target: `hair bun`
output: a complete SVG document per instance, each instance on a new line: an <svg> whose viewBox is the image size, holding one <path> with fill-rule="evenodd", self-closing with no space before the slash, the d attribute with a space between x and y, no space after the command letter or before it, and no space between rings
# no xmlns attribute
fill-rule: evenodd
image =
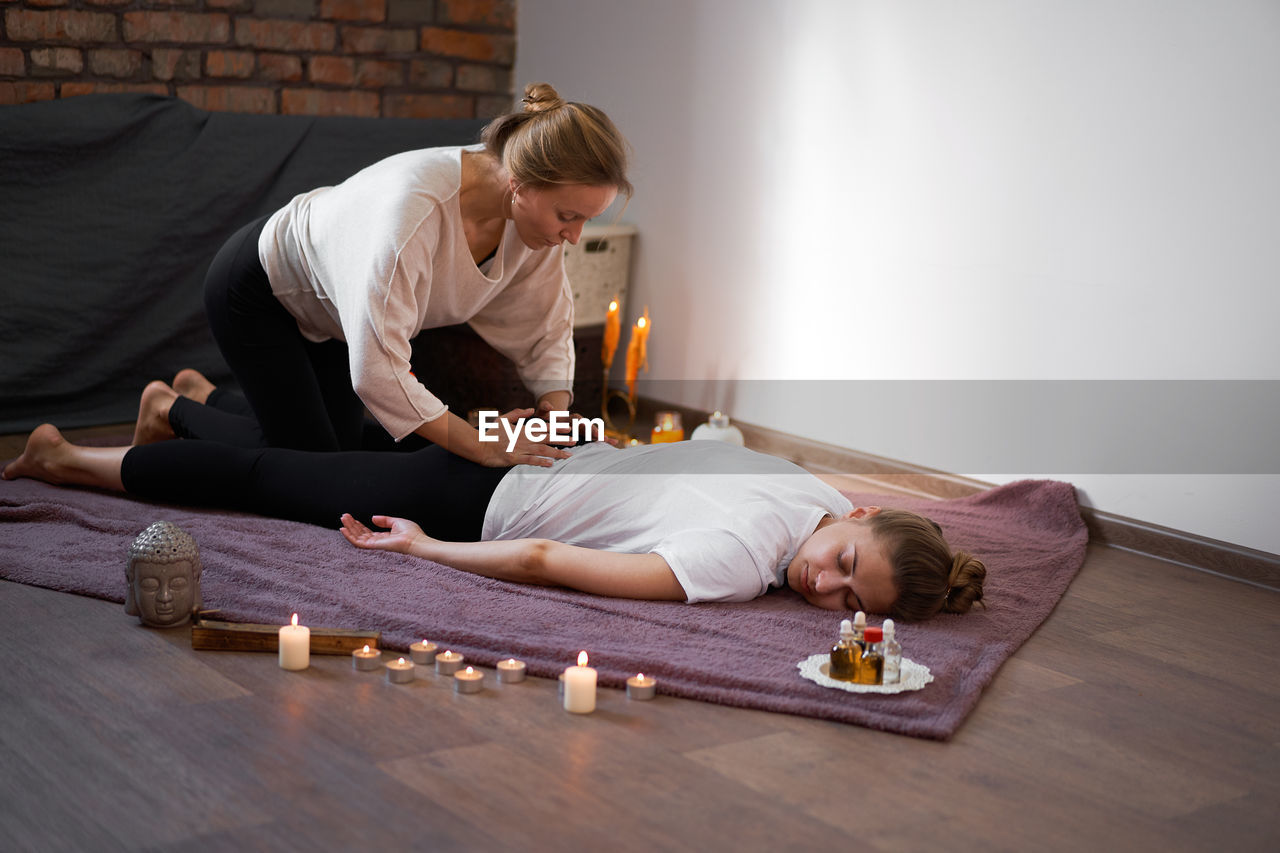
<svg viewBox="0 0 1280 853"><path fill-rule="evenodd" d="M950 613L965 613L975 604L983 600L983 589L986 573L985 565L979 560L964 552L956 552L953 557L953 561L948 582L949 588L942 609Z"/></svg>
<svg viewBox="0 0 1280 853"><path fill-rule="evenodd" d="M561 98L555 88L547 83L532 83L525 86L524 95L522 100L524 113L537 113L552 110L564 105L565 101Z"/></svg>

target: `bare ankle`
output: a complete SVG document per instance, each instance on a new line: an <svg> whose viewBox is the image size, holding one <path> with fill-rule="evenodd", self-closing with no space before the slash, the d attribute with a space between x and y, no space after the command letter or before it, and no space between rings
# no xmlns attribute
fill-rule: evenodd
<svg viewBox="0 0 1280 853"><path fill-rule="evenodd" d="M157 380L148 384L141 395L138 417L132 444L138 446L175 438L176 436L169 421L169 412L178 395L176 391L163 382Z"/></svg>
<svg viewBox="0 0 1280 853"><path fill-rule="evenodd" d="M179 370L173 379L172 388L179 394L201 404L206 404L210 395L216 386L197 370L190 368Z"/></svg>

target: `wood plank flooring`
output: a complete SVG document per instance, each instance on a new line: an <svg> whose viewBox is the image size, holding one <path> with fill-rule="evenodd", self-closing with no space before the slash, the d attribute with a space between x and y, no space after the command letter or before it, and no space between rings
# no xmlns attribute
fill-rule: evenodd
<svg viewBox="0 0 1280 853"><path fill-rule="evenodd" d="M560 709L550 679L498 686L490 670L484 693L464 697L430 675L406 687L352 669L346 658L318 656L304 673L282 672L271 654L191 651L187 632L143 629L116 604L0 581L0 850L336 850L913 850L1275 850L1280 844L1280 680L1273 671L1280 646L1280 593L1095 544L1082 571L1048 621L1006 664L954 739L942 744L828 722L661 697L651 703L631 702L620 691L602 690L597 713L579 718Z"/></svg>

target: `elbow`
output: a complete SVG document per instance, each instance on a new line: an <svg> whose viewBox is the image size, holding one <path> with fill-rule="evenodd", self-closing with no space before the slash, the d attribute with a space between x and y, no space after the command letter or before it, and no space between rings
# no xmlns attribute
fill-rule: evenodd
<svg viewBox="0 0 1280 853"><path fill-rule="evenodd" d="M370 393L376 388L376 383L372 382L369 378L362 373L353 369L351 374L352 380L352 388L356 395L363 401L367 400Z"/></svg>
<svg viewBox="0 0 1280 853"><path fill-rule="evenodd" d="M551 552L555 544L549 540L528 540L522 551L518 568L521 582L530 584L545 585L550 583L549 579L551 559Z"/></svg>

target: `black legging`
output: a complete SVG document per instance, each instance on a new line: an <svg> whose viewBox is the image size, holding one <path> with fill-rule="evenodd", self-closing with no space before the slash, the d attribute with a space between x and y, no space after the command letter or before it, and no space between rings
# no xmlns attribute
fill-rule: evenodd
<svg viewBox="0 0 1280 853"><path fill-rule="evenodd" d="M488 503L501 478L511 469L483 467L434 445L408 454L362 451L319 453L280 448L241 448L215 442L192 440L174 440L133 447L122 460L121 477L127 493L159 502L219 507L336 528L344 511L367 523L375 514L408 518L418 523L429 536L454 541L478 541Z"/></svg>
<svg viewBox="0 0 1280 853"><path fill-rule="evenodd" d="M242 395L218 387L213 390L203 405L183 397L176 398L169 411L169 422L177 436L184 438L201 438L241 447L261 447L261 436L252 407ZM358 449L388 452L412 452L431 445L430 441L416 434L411 434L397 443L378 422L366 416L363 420L363 430Z"/></svg>
<svg viewBox="0 0 1280 853"><path fill-rule="evenodd" d="M361 446L365 407L352 388L347 345L338 339L317 343L304 339L294 318L275 297L258 255L258 240L266 220L266 216L238 230L222 247L210 265L205 284L205 304L210 327L224 357L239 382L251 409L252 417L242 417L224 408L219 409L179 400L169 417L179 437L208 439L244 447L281 447L319 451L355 450Z"/></svg>

